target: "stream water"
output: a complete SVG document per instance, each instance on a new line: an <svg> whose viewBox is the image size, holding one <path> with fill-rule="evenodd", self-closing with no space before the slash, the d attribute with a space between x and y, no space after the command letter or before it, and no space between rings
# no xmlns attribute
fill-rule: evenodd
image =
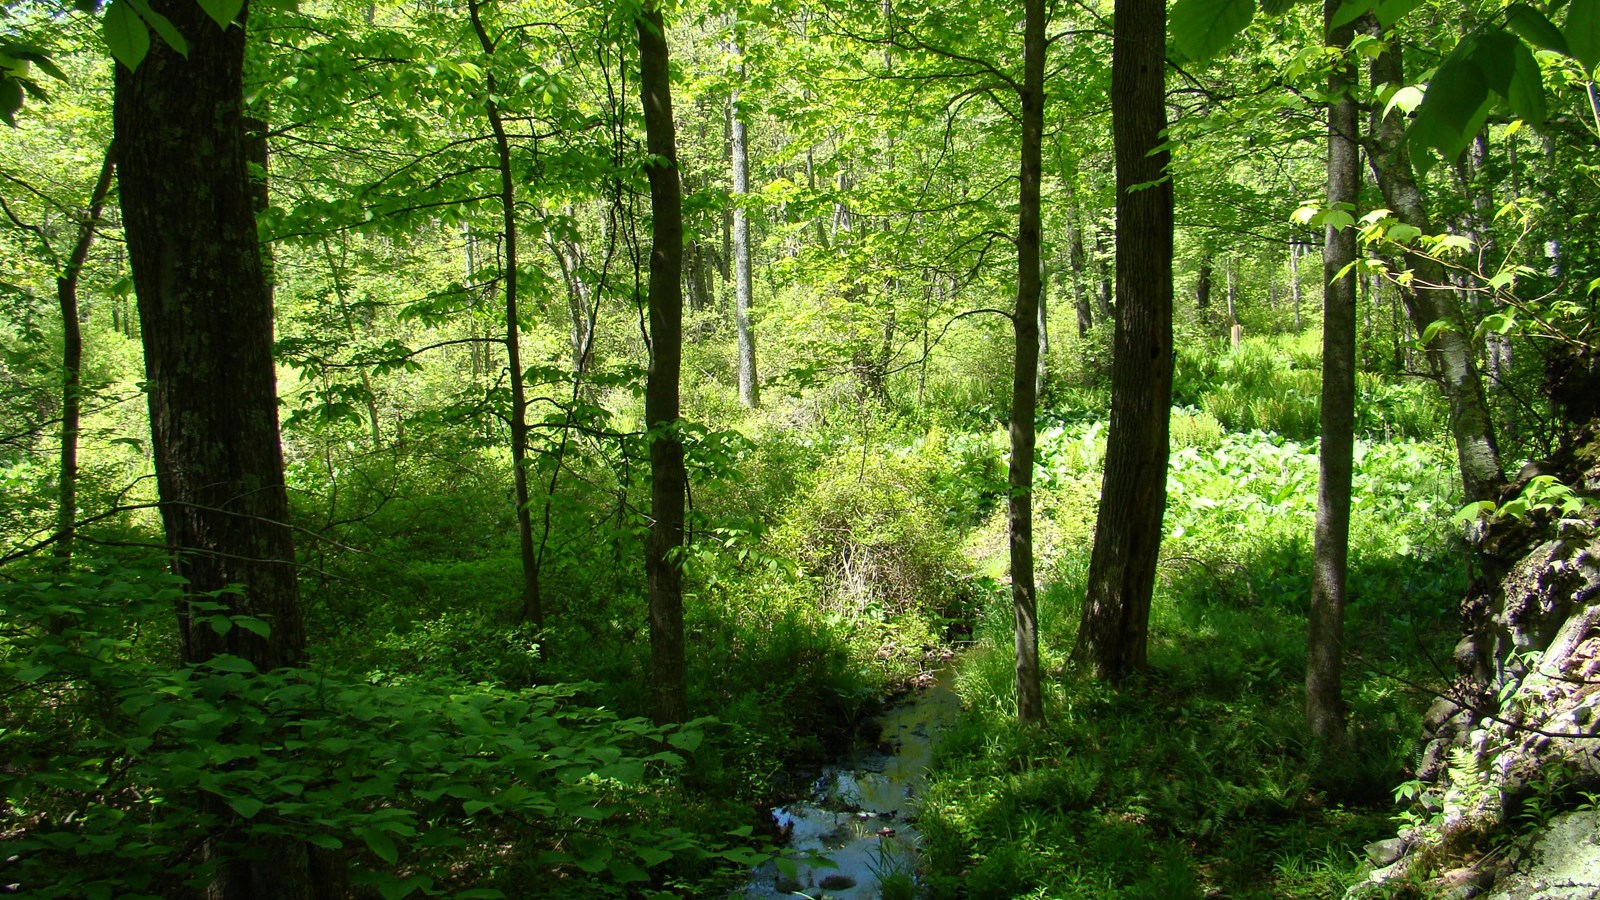
<svg viewBox="0 0 1600 900"><path fill-rule="evenodd" d="M824 768L813 783L809 798L770 811L781 833L787 834L788 858L825 857L833 865L812 865L802 861L792 874L784 874L773 861L757 869L739 896L750 898L775 898L802 895L814 898L876 898L887 894L911 896L918 857L917 800L926 782L926 771L942 729L955 720L960 704L952 686L953 669L947 667L933 674L931 682L862 726L862 737L850 756Z"/></svg>

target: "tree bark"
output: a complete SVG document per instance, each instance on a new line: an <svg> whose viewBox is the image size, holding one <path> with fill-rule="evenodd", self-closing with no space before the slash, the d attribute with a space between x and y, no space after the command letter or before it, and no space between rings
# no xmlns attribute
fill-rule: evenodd
<svg viewBox="0 0 1600 900"><path fill-rule="evenodd" d="M1196 308L1203 311L1209 308L1211 297L1213 270L1213 258L1209 253L1202 257L1197 277L1195 293L1196 299Z"/></svg>
<svg viewBox="0 0 1600 900"><path fill-rule="evenodd" d="M512 399L509 420L519 554L523 576L520 616L523 620L541 628L544 620L538 559L533 537L528 476L528 447L527 400L520 354L519 266L515 184L509 140L496 98L499 92L492 68L495 45L483 24L479 0L468 0L469 17L486 58L485 109L495 142L501 212L501 238L504 253L503 280L505 342Z"/></svg>
<svg viewBox="0 0 1600 900"><path fill-rule="evenodd" d="M158 0L151 5L191 38L187 60L156 40L136 73L117 67L115 112L123 217L142 326L158 488L176 572L188 579L190 602L231 585L245 585L243 594L218 597L232 612L268 618L272 631L266 638L236 627L221 636L186 605L180 615L183 658L194 663L232 652L266 669L296 663L304 649L278 431L270 292L264 275L247 171L241 89L244 39L242 28L219 29L191 0Z"/></svg>
<svg viewBox="0 0 1600 900"><path fill-rule="evenodd" d="M52 549L53 555L63 569L70 565L76 533L78 450L82 403L81 365L83 348L78 300L79 281L96 233L115 169L115 143L105 151L101 169L92 191L87 210L79 226L75 242L65 266L57 278L57 295L63 326L61 447L59 459L57 538Z"/></svg>
<svg viewBox="0 0 1600 900"><path fill-rule="evenodd" d="M1449 422L1456 449L1466 501L1496 499L1505 479L1481 379L1473 355L1470 330L1465 324L1441 263L1421 253L1408 252L1405 259L1416 276L1412 286L1401 290L1408 315L1420 337L1434 321L1448 323L1425 348L1449 408ZM1431 235L1435 228L1411 163L1400 114L1374 115L1369 144L1370 165L1387 204L1401 221ZM1399 45L1391 40L1369 66L1372 83L1403 84L1403 68Z"/></svg>
<svg viewBox="0 0 1600 900"><path fill-rule="evenodd" d="M1015 678L1018 721L1031 725L1043 721L1033 544L1032 494L1041 308L1041 185L1045 50L1045 0L1024 0L1024 77L1020 92L1021 110L1020 184L1017 299L1013 318L1015 346L1010 432L1011 450L1008 517L1011 584L1014 618Z"/></svg>
<svg viewBox="0 0 1600 900"><path fill-rule="evenodd" d="M1116 0L1111 91L1117 188L1117 296L1112 373L1112 403L1104 479L1088 578L1088 589L1074 657L1091 665L1096 676L1115 681L1146 665L1149 615L1165 505L1172 381L1173 233L1173 193L1168 170L1169 153L1159 149L1167 123L1164 91L1166 56L1165 4L1160 0Z"/></svg>
<svg viewBox="0 0 1600 900"><path fill-rule="evenodd" d="M749 196L748 151L745 120L739 109L739 90L732 91L729 108L732 166L733 222L733 249L735 268L735 314L737 345L737 365L740 402L747 408L754 409L759 405L759 384L757 376L755 338L751 322L752 292L751 250L748 209L744 208ZM732 41L732 53L740 58L736 71L737 83L743 84L745 68L735 31ZM732 26L737 29L736 18Z"/></svg>
<svg viewBox="0 0 1600 900"><path fill-rule="evenodd" d="M1312 736L1328 749L1338 746L1345 736L1345 707L1342 696L1342 643L1347 571L1354 433L1356 316L1356 274L1347 270L1357 259L1356 228L1326 225L1323 263L1324 309L1318 503L1314 534L1313 584L1309 623L1306 699L1307 722ZM1354 24L1332 25L1342 0L1325 0L1325 44L1342 54L1329 75L1328 145L1326 166L1328 209L1347 209L1355 216L1361 181L1358 113L1353 91L1358 86L1353 63L1342 55L1355 34Z"/></svg>
<svg viewBox="0 0 1600 900"><path fill-rule="evenodd" d="M178 612L180 652L185 663L200 663L224 653L240 656L262 671L299 663L305 647L283 470L272 347L272 303L252 206L242 95L246 6L230 28L220 29L193 0L150 0L150 9L165 16L189 43L186 57L155 39L137 71L116 67L113 112L124 229L141 322L158 496L175 573L187 581ZM231 857L214 842L204 852L222 856L208 895L219 898L303 898L340 893L334 865L305 845L279 836L251 835L252 859ZM265 636L237 626L222 633L210 624L217 613L260 618L271 627ZM233 815L218 798L205 794L200 802L226 821Z"/></svg>
<svg viewBox="0 0 1600 900"><path fill-rule="evenodd" d="M645 398L647 428L650 433L652 524L647 546L647 567L654 701L653 718L659 725L687 719L686 674L683 631L682 574L677 552L683 545L687 482L682 443L678 432L682 331L682 204L677 167L669 69L669 53L662 13L656 0L647 0L636 21L641 69L640 86L648 152L653 159L648 168L652 217L652 242L648 296L650 331L650 359Z"/></svg>

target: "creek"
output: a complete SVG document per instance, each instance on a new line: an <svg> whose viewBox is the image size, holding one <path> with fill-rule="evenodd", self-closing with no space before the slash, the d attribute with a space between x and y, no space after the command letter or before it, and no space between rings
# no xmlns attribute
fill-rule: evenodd
<svg viewBox="0 0 1600 900"><path fill-rule="evenodd" d="M814 898L865 898L914 896L920 836L916 827L918 800L926 783L926 773L942 730L954 722L961 708L953 686L954 668L946 664L910 696L863 723L851 754L821 769L806 799L770 810L777 828L787 839L786 857L800 862L789 874L770 861L757 869L738 896L749 898L775 898L802 895ZM826 858L830 864L807 864L806 859Z"/></svg>

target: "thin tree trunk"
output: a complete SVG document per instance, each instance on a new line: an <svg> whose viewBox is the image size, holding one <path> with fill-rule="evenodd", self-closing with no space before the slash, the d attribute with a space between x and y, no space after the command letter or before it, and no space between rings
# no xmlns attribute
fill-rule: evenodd
<svg viewBox="0 0 1600 900"><path fill-rule="evenodd" d="M1209 308L1211 297L1213 270L1213 257L1208 252L1201 260L1196 282L1196 308L1203 311Z"/></svg>
<svg viewBox="0 0 1600 900"><path fill-rule="evenodd" d="M737 365L740 402L747 408L754 409L759 405L759 384L757 376L755 338L751 322L752 290L751 253L748 209L744 208L749 196L748 151L745 120L739 109L739 92L737 88L732 92L729 108L732 166L733 220L733 250L735 266L735 317L737 337ZM743 84L745 69L737 38L737 18L730 23L735 30L731 38L732 53L740 59L736 71L736 83Z"/></svg>
<svg viewBox="0 0 1600 900"><path fill-rule="evenodd" d="M1036 400L1044 397L1048 385L1050 341L1049 334L1049 309L1050 305L1049 288L1051 282L1049 270L1041 258L1040 285L1037 320L1038 336L1038 346L1035 385Z"/></svg>
<svg viewBox="0 0 1600 900"><path fill-rule="evenodd" d="M1096 299L1099 313L1103 321L1116 322L1116 317L1113 302L1113 282L1108 261L1109 255L1105 246L1103 234L1097 229L1095 233L1097 284Z"/></svg>
<svg viewBox="0 0 1600 900"><path fill-rule="evenodd" d="M1164 0L1116 0L1111 91L1117 187L1117 304L1112 370L1112 401L1105 471L1085 601L1074 657L1091 665L1096 675L1114 681L1146 665L1149 615L1165 505L1172 381L1173 231L1173 190L1167 167L1170 155L1160 148L1167 122L1165 100L1166 33Z"/></svg>
<svg viewBox="0 0 1600 900"><path fill-rule="evenodd" d="M1444 321L1450 326L1439 331L1427 345L1427 354L1438 375L1449 410L1449 423L1456 447L1466 501L1495 499L1505 480L1481 379L1475 363L1470 337L1441 263L1423 254L1407 252L1407 263L1416 275L1412 286L1402 291L1409 317L1420 337L1434 322ZM1435 229L1411 164L1401 116L1374 115L1368 159L1386 203L1401 221L1430 235ZM1372 83L1404 83L1399 43L1392 42L1369 64Z"/></svg>
<svg viewBox="0 0 1600 900"><path fill-rule="evenodd" d="M1043 721L1033 547L1032 490L1035 449L1036 382L1040 340L1041 254L1041 182L1045 52L1045 0L1025 0L1024 77L1020 92L1022 119L1018 240L1018 287L1014 314L1015 352L1010 427L1011 457L1009 475L1009 544L1014 621L1015 675L1018 720L1027 725Z"/></svg>
<svg viewBox="0 0 1600 900"><path fill-rule="evenodd" d="M1230 345L1233 350L1238 350L1242 341L1243 329L1237 317L1237 285L1233 259L1226 256L1224 260L1227 313L1230 331Z"/></svg>
<svg viewBox="0 0 1600 900"><path fill-rule="evenodd" d="M115 169L115 143L107 148L83 219L79 224L76 240L66 264L57 279L57 293L63 327L61 447L59 461L58 508L56 539L52 551L62 570L70 565L76 533L78 450L82 403L81 367L83 346L78 301L79 280L96 233Z"/></svg>
<svg viewBox="0 0 1600 900"><path fill-rule="evenodd" d="M1342 696L1342 658L1354 437L1356 310L1356 275L1350 269L1357 257L1356 229L1331 225L1326 226L1323 264L1324 308L1318 503L1314 535L1313 585L1309 624L1306 700L1307 721L1312 737L1330 749L1340 745L1345 735L1345 707ZM1353 63L1342 56L1329 75L1327 175L1328 209L1354 208L1361 190L1358 112L1353 92L1358 85ZM1354 35L1354 24L1332 25L1342 0L1325 0L1325 44L1342 54Z"/></svg>
<svg viewBox="0 0 1600 900"><path fill-rule="evenodd" d="M1069 225L1069 263L1071 271L1072 287L1077 323L1077 327L1080 338L1086 337L1094 325L1090 302L1085 290L1086 268L1086 256L1084 245L1082 228L1075 213Z"/></svg>
<svg viewBox="0 0 1600 900"><path fill-rule="evenodd" d="M687 479L679 428L679 391L682 333L682 299L680 280L682 261L682 217L671 97L668 48L663 18L657 0L647 0L636 22L641 67L640 86L648 151L655 161L648 168L652 217L652 243L648 297L650 332L650 360L645 399L647 427L650 433L652 524L647 547L648 598L652 656L653 718L659 725L687 719L686 672L683 630L682 573L676 553L683 544Z"/></svg>
<svg viewBox="0 0 1600 900"><path fill-rule="evenodd" d="M1304 245L1297 240L1291 243L1289 258L1291 296L1293 305L1295 333L1299 334L1303 331L1302 310L1302 289L1299 268L1299 260L1304 251Z"/></svg>
<svg viewBox="0 0 1600 900"><path fill-rule="evenodd" d="M520 358L519 266L515 184L509 140L498 105L498 86L492 67L496 47L483 24L480 0L468 0L469 15L482 50L487 58L485 109L495 142L504 262L503 271L505 345L512 399L510 414L511 449L519 551L523 578L520 616L523 620L541 628L544 620L538 560L533 537L528 479L528 449L527 398Z"/></svg>

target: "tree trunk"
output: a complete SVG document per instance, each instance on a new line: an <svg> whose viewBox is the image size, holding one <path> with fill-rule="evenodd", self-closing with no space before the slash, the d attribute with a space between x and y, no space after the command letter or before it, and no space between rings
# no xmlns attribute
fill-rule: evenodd
<svg viewBox="0 0 1600 900"><path fill-rule="evenodd" d="M1049 318L1051 273L1041 258L1040 281L1037 315L1038 344L1035 386L1036 401L1044 396L1048 385L1050 341L1049 334Z"/></svg>
<svg viewBox="0 0 1600 900"><path fill-rule="evenodd" d="M468 0L469 15L483 52L487 58L485 108L495 143L501 213L501 239L504 251L502 276L504 295L504 337L512 398L509 420L519 552L523 577L520 615L523 621L542 627L544 621L538 560L533 537L528 480L528 449L527 398L520 358L519 266L515 184L509 140L497 102L498 90L492 67L495 46L483 24L479 0Z"/></svg>
<svg viewBox="0 0 1600 900"><path fill-rule="evenodd" d="M200 663L225 653L240 656L262 671L299 663L305 646L284 480L272 344L272 296L262 263L247 165L242 93L246 8L241 9L236 26L221 30L193 0L149 0L152 11L164 15L189 42L186 57L156 39L136 72L116 66L113 112L124 230L140 315L158 494L175 573L185 579L187 596L179 605L179 645L184 663ZM204 853L221 856L209 896L220 898L301 898L340 894L336 870L318 871L326 857L281 836L251 835L252 859L236 858L213 842ZM218 604L221 614L252 616L271 626L265 636L237 626L222 633L211 625ZM227 822L234 816L217 797L205 795L201 804Z"/></svg>
<svg viewBox="0 0 1600 900"><path fill-rule="evenodd" d="M1085 292L1086 266L1086 255L1084 246L1082 229L1075 214L1069 226L1069 261L1078 331L1080 338L1086 337L1093 326L1093 318L1089 300Z"/></svg>
<svg viewBox="0 0 1600 900"><path fill-rule="evenodd" d="M1345 733L1345 707L1342 697L1342 649L1348 551L1354 434L1356 313L1356 274L1348 270L1358 257L1356 228L1326 225L1323 268L1324 309L1318 504L1315 526L1312 597L1310 609L1306 685L1306 715L1311 736L1330 749L1341 743ZM1353 62L1342 56L1329 75L1327 175L1327 208L1356 210L1361 182L1358 113L1353 92L1357 86ZM1342 0L1325 0L1325 44L1343 54L1354 35L1354 24L1332 25Z"/></svg>
<svg viewBox="0 0 1600 900"><path fill-rule="evenodd" d="M56 540L51 551L63 570L70 565L76 533L76 494L78 471L78 448L82 403L81 370L83 348L77 291L82 270L88 256L110 188L115 167L115 143L105 151L101 169L92 191L87 210L79 226L75 243L65 266L57 278L57 294L63 326L61 448L59 458L58 507Z"/></svg>
<svg viewBox="0 0 1600 900"><path fill-rule="evenodd" d="M1234 268L1234 263L1231 257L1224 257L1226 305L1230 334L1230 345L1232 350L1238 350L1242 341L1243 329L1237 317L1237 285Z"/></svg>
<svg viewBox="0 0 1600 900"><path fill-rule="evenodd" d="M745 120L739 109L739 92L735 88L730 99L729 111L732 165L733 221L733 249L735 268L735 318L737 338L737 365L740 402L747 408L754 409L760 404L755 352L755 338L751 322L752 290L751 254L748 211L745 207L749 195L748 152ZM737 82L743 84L745 69L735 32L732 39L732 53L740 58L736 74ZM731 24L737 29L737 19Z"/></svg>
<svg viewBox="0 0 1600 900"><path fill-rule="evenodd" d="M669 55L663 18L657 0L647 0L636 21L641 69L640 86L648 152L654 159L648 168L652 218L652 243L648 297L650 332L650 359L645 399L647 427L650 433L652 523L646 551L654 701L653 718L659 725L687 719L686 674L683 629L682 574L676 553L683 544L687 478L679 429L679 388L682 335L682 214L670 86Z"/></svg>
<svg viewBox="0 0 1600 900"><path fill-rule="evenodd" d="M1164 91L1166 56L1165 4L1160 0L1116 0L1111 91L1117 187L1117 305L1112 370L1112 399L1105 472L1084 608L1074 658L1089 663L1097 676L1115 681L1146 664L1149 613L1165 506L1172 380L1172 319L1173 191L1167 168L1169 153L1158 149L1167 123Z"/></svg>
<svg viewBox="0 0 1600 900"><path fill-rule="evenodd" d="M1466 501L1496 499L1504 479L1492 422L1473 354L1470 331L1463 320L1441 263L1425 255L1407 252L1406 259L1416 277L1412 286L1402 291L1409 317L1420 337L1433 322L1444 321L1451 326L1440 330L1427 345L1428 358L1440 378L1440 386L1449 408L1449 423L1456 447ZM1369 161L1387 205L1402 222L1432 235L1435 229L1411 164L1401 115L1373 116ZM1399 43L1390 41L1370 65L1372 83L1404 83Z"/></svg>
<svg viewBox="0 0 1600 900"><path fill-rule="evenodd" d="M1009 544L1014 621L1015 675L1018 720L1027 725L1043 721L1033 547L1032 490L1035 449L1036 380L1041 330L1039 326L1041 285L1041 187L1043 114L1043 78L1046 49L1044 0L1025 0L1024 78L1020 93L1021 108L1020 189L1018 237L1018 287L1014 314L1015 352L1010 427L1011 457L1009 475Z"/></svg>
<svg viewBox="0 0 1600 900"><path fill-rule="evenodd" d="M1290 287L1294 317L1294 327L1297 335L1303 331L1302 315L1302 289L1299 270L1299 260L1304 251L1304 245L1297 240L1291 242L1289 258L1290 278Z"/></svg>
<svg viewBox="0 0 1600 900"><path fill-rule="evenodd" d="M1116 322L1116 317L1113 302L1113 284L1103 235L1097 230L1095 234L1097 285L1096 299L1099 312L1103 321Z"/></svg>
<svg viewBox="0 0 1600 900"><path fill-rule="evenodd" d="M1196 283L1195 295L1196 299L1196 308L1203 311L1208 309L1210 304L1213 272L1213 258L1209 253L1202 257Z"/></svg>

